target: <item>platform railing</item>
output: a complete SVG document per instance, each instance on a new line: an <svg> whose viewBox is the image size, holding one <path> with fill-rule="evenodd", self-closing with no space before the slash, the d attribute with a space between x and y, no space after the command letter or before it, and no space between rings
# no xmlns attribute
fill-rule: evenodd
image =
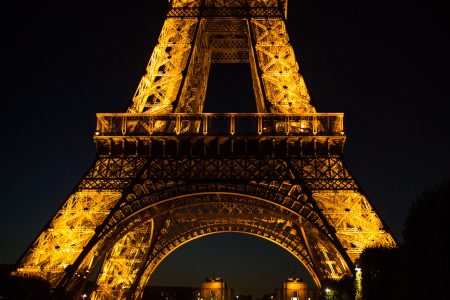
<svg viewBox="0 0 450 300"><path fill-rule="evenodd" d="M96 136L156 136L179 135L245 135L278 136L290 135L333 136L344 134L343 113L325 113L291 114L253 113L199 113L195 114L187 113L153 114L109 113L97 113L97 119Z"/></svg>

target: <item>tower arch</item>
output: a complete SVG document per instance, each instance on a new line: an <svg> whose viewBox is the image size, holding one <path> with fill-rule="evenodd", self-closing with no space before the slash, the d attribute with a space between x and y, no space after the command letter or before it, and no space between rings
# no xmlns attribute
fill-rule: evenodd
<svg viewBox="0 0 450 300"><path fill-rule="evenodd" d="M325 279L338 279L345 275L351 275L352 271L341 248L337 249L332 239L315 224L295 211L286 208L269 200L243 194L211 192L206 192L176 197L162 201L166 207L148 206L123 219L123 223L137 224L132 227L122 224L110 230L125 230L119 236L117 242L108 249L101 250L107 253L106 257L114 259L113 253L134 253L147 247L146 253L139 260L139 264L134 264L135 268L123 268L123 264L131 267L136 260L136 256L131 257L129 262L124 262L123 256L115 267L107 258L103 263L102 270L97 280L98 287L94 299L106 299L110 297L120 298L126 295L138 299L153 272L162 261L176 249L193 240L213 234L228 232L237 232L256 236L271 241L289 252L304 266L319 287ZM153 226L154 242L146 239L141 225L148 223L149 217ZM143 246L135 240L139 239L146 240L147 246ZM130 237L135 239L134 243L129 242ZM119 277L117 270L123 271ZM128 280L129 285L123 284ZM138 237L139 231L142 235Z"/></svg>

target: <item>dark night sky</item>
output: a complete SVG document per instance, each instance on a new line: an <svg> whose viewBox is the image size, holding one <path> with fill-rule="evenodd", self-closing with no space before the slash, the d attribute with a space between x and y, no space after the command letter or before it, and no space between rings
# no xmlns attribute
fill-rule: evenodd
<svg viewBox="0 0 450 300"><path fill-rule="evenodd" d="M122 112L127 107L141 77L161 29L167 7L165 0L129 1L52 1L19 2L2 8L1 31L2 48L1 73L3 114L0 123L2 130L2 148L0 230L0 263L12 263L16 261L93 162L95 150L92 140L96 112ZM336 1L290 0L289 5L288 30L303 74L317 109L322 112L344 112L347 140L345 155L346 162L377 210L399 240L408 208L424 189L450 177L449 65L449 2L423 1L419 4L412 1ZM224 277L238 292L259 294L272 291L289 275L304 276L299 266L289 254L260 239L231 234L214 236L193 242L179 249L164 262L156 272L154 284L175 285L197 285L213 272ZM234 90L243 102L251 90L245 67L235 66L213 66L207 101L224 102ZM221 83L234 86L224 91L220 89Z"/></svg>

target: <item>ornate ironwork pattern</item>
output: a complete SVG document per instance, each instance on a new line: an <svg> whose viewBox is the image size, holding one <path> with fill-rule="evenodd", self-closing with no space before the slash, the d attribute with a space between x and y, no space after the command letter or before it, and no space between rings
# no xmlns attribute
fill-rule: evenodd
<svg viewBox="0 0 450 300"><path fill-rule="evenodd" d="M36 276L44 278L54 285L58 283L64 273L66 268L72 264L79 255L84 247L93 235L95 230L102 222L109 213L111 208L120 197L120 192L104 190L99 191L87 190L80 190L70 196L59 210L50 223L44 230L26 253L21 262L21 267L17 270L21 274L25 274L31 276Z"/></svg>
<svg viewBox="0 0 450 300"><path fill-rule="evenodd" d="M254 33L258 60L266 93L267 99L271 103L270 112L287 113L302 113L315 112L314 108L310 103L310 97L303 78L299 73L299 68L295 58L294 52L292 47L289 43L289 39L286 30L284 21L279 18L256 18L251 20L251 27Z"/></svg>
<svg viewBox="0 0 450 300"><path fill-rule="evenodd" d="M143 221L130 231L125 234L120 240L116 242L106 255L105 263L103 264L102 269L97 279L97 288L90 299L120 299L127 291L136 279L136 274L135 269L139 267L146 256L146 252L152 239L153 231L153 224L152 220Z"/></svg>
<svg viewBox="0 0 450 300"><path fill-rule="evenodd" d="M126 113L98 114L94 138L97 148L97 157L92 167L21 258L16 273L25 276L37 276L47 280L57 289L79 293L96 267L100 269L91 299L139 299L154 270L175 249L195 239L215 233L236 232L254 235L268 240L285 249L300 261L319 287L325 279L337 279L354 272L354 264L365 247L376 245L395 247L396 242L344 164L342 157L345 138L342 113L317 113L313 106L288 36L285 23L287 0L170 0L171 6L149 63ZM257 105L256 113L202 113L211 63L249 63Z"/></svg>
<svg viewBox="0 0 450 300"><path fill-rule="evenodd" d="M142 254L146 251L150 254L143 265L134 264L134 269L128 267L132 265L125 257L122 261L127 261L127 268L121 268L120 276L113 276L115 269L110 267L105 270L99 278L133 278L137 272L143 274L135 290L128 291L139 294L149 279L156 266L175 249L192 240L210 234L225 232L240 232L262 237L279 245L298 258L312 275L318 285L323 278L337 278L349 272L343 258L330 239L307 220L301 217L296 213L269 202L236 194L213 193L209 192L172 200L170 203L154 206L149 213L150 207L132 216L132 224L142 224L151 216L159 220L160 227L153 246L147 243L145 247L140 247ZM103 290L110 292L116 291L123 293L132 288L131 284L123 284L122 280L110 280L107 285L103 284ZM125 226L126 237L135 230ZM130 253L137 251L133 247L129 246ZM119 247L123 246L122 239L118 243ZM138 232L141 227L136 225ZM156 215L154 211L161 212ZM316 275L316 271L322 272Z"/></svg>
<svg viewBox="0 0 450 300"><path fill-rule="evenodd" d="M344 191L346 190L328 191L316 191L312 194L322 210L328 221L336 230L336 234L347 253L354 263L359 256L364 248L378 246L394 246L395 242L391 235L387 233L385 228L381 221L366 197L357 191Z"/></svg>
<svg viewBox="0 0 450 300"><path fill-rule="evenodd" d="M172 103L176 97L183 77L182 73L188 63L188 59L191 49L191 43L195 34L195 30L198 20L194 18L169 18L165 21L158 43L153 52L147 67L147 72L142 79L133 98L133 105L129 108L129 112L164 113L171 112L173 108Z"/></svg>

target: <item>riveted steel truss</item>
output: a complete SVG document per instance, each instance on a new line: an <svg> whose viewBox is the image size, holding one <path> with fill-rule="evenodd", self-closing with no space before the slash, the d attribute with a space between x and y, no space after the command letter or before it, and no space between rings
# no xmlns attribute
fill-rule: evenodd
<svg viewBox="0 0 450 300"><path fill-rule="evenodd" d="M175 249L197 238L216 233L237 232L254 235L268 240L287 250L300 261L318 285L326 279L338 279L353 272L353 265L365 247L376 245L395 247L396 242L344 164L342 155L345 139L342 113L317 113L313 107L286 30L285 20L287 1L271 0L173 0L156 47L127 112L118 114L98 114L94 139L98 150L94 164L21 258L16 273L25 276L37 276L48 280L53 287L80 294L87 279L98 265L100 269L91 299L139 299L154 270ZM250 114L229 113L221 114L202 113L211 63L249 63L258 112Z"/></svg>
<svg viewBox="0 0 450 300"><path fill-rule="evenodd" d="M154 227L152 218L146 220L141 220L142 222L136 226L117 241L111 248L106 255L105 262L97 279L97 288L90 299L121 299L136 279L137 274L136 270L142 263L146 256L147 252L152 240Z"/></svg>
<svg viewBox="0 0 450 300"><path fill-rule="evenodd" d="M101 224L105 217L108 215L111 208L120 197L120 192L111 190L110 191L78 190L69 197L64 204L58 211L47 227L39 236L27 252L22 261L18 272L28 275L42 277L54 284L58 282L63 274L65 269L72 264L79 255L83 248L92 237L97 226Z"/></svg>

